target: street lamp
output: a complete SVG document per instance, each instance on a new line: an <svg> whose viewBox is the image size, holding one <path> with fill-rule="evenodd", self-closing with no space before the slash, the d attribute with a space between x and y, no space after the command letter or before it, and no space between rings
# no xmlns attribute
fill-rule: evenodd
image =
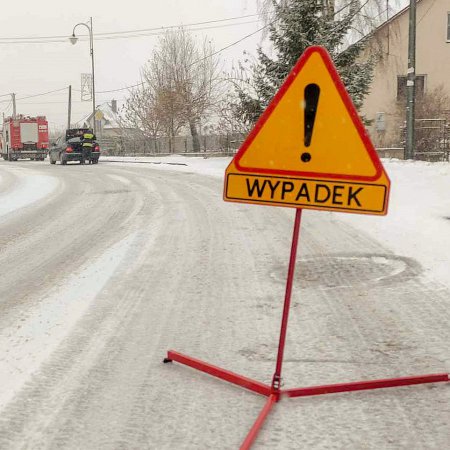
<svg viewBox="0 0 450 450"><path fill-rule="evenodd" d="M95 100L95 89L94 66L94 62L93 39L92 16L90 18L90 25L84 22L76 24L73 29L72 36L68 37L73 46L77 43L78 39L75 35L75 29L80 25L85 26L89 30L90 44L91 65L92 67L92 97L93 131L95 135L96 130L95 111L96 113Z"/></svg>

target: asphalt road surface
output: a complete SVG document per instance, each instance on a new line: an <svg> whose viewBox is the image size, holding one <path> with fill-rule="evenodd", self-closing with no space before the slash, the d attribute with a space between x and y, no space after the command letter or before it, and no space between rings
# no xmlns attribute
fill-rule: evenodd
<svg viewBox="0 0 450 450"><path fill-rule="evenodd" d="M275 364L294 214L291 209L223 203L221 179L143 164L115 164L52 166L47 162L0 163L0 449L237 449L266 401L263 397L174 363L161 363L170 348L270 384ZM396 254L340 221L336 213L304 212L283 372L284 388L450 371L450 291L426 280L417 262ZM450 447L450 384L437 384L282 400L271 412L255 444L255 449L442 449Z"/></svg>

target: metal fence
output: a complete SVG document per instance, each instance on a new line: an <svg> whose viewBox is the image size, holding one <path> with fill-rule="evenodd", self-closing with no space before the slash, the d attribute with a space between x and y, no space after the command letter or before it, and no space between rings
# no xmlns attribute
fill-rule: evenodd
<svg viewBox="0 0 450 450"><path fill-rule="evenodd" d="M100 141L103 154L108 154L112 156L144 156L178 154L194 155L199 153L193 152L193 140L191 136L162 137L154 138L139 136L117 136L113 137L103 137ZM450 125L448 119L417 119L415 131L416 144L415 151L415 159L430 161L449 161L450 155ZM236 152L245 138L245 134L212 134L199 136L200 144L200 153L232 155ZM406 125L401 128L402 143L400 147L386 148L377 148L378 154L382 157L404 158L404 151L406 139Z"/></svg>
<svg viewBox="0 0 450 450"><path fill-rule="evenodd" d="M435 119L416 119L415 124L415 159L429 161L449 161L450 149L450 126L447 118L437 118ZM406 126L402 126L402 144L405 145L406 139Z"/></svg>
<svg viewBox="0 0 450 450"><path fill-rule="evenodd" d="M193 140L191 136L161 137L155 138L134 136L134 137L123 136L121 137L103 137L100 141L100 145L104 154L126 156L135 156L139 155L146 156L166 154L193 154ZM200 153L218 153L232 154L236 152L243 140L245 136L241 134L226 134L224 135L205 135L199 136L200 146Z"/></svg>

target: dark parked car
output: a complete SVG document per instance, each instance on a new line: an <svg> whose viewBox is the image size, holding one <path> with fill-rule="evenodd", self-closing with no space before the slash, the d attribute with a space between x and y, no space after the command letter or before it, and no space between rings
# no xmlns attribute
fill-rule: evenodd
<svg viewBox="0 0 450 450"><path fill-rule="evenodd" d="M100 148L97 142L94 141L92 151L83 151L82 142L82 137L84 133L92 133L92 130L84 128L77 128L75 129L68 129L64 136L60 136L51 146L49 150L49 159L51 164L56 164L57 161L64 165L71 161L77 161L81 164L88 162L93 164L97 164L100 156Z"/></svg>

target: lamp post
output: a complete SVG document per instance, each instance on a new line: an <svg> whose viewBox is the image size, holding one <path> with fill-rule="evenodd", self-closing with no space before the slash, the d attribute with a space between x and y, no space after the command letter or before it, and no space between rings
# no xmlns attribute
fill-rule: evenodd
<svg viewBox="0 0 450 450"><path fill-rule="evenodd" d="M79 23L74 26L72 36L69 37L70 42L74 45L77 43L78 39L75 35L75 29L80 25L84 26L89 30L90 44L91 65L92 69L92 99L93 129L94 135L96 132L96 125L95 114L96 110L95 101L95 89L94 66L94 61L93 38L92 17L90 17L89 25L83 22Z"/></svg>

